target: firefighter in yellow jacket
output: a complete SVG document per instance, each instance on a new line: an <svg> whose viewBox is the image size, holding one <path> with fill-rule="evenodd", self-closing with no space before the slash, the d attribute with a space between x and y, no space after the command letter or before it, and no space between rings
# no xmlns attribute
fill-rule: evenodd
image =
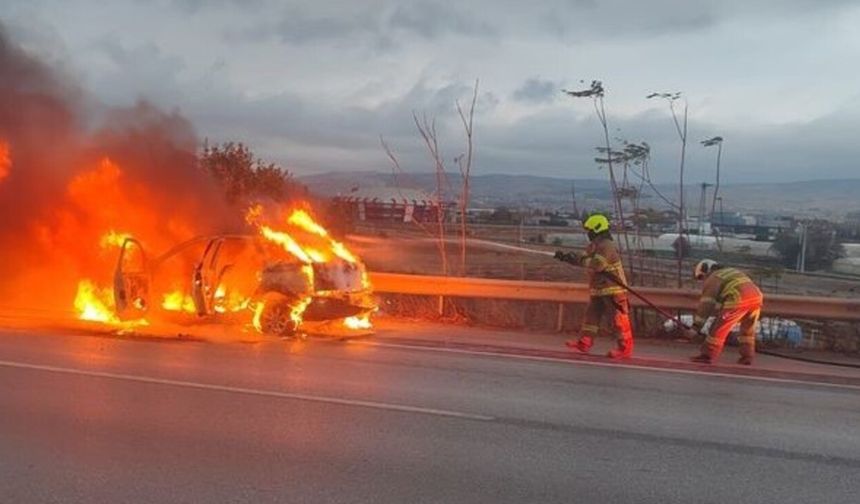
<svg viewBox="0 0 860 504"><path fill-rule="evenodd" d="M601 320L608 319L616 339L616 345L606 356L616 359L630 358L633 350L633 338L629 315L629 303L625 289L612 280L610 276L627 285L620 254L610 233L610 225L606 215L594 214L582 224L588 234L590 242L584 254L580 255L558 251L555 258L583 266L587 273L590 297L578 340L567 341L566 346L584 353L589 352L599 331Z"/></svg>
<svg viewBox="0 0 860 504"><path fill-rule="evenodd" d="M704 281L702 293L697 311L694 317L693 328L697 333L701 333L703 326L710 316L715 316L698 355L690 359L695 362L710 364L718 358L729 333L736 324L740 324L739 346L740 354L739 364L751 365L755 354L755 328L759 318L763 300L762 292L747 275L738 269L723 266L713 260L705 259L697 264L694 271L695 279Z"/></svg>

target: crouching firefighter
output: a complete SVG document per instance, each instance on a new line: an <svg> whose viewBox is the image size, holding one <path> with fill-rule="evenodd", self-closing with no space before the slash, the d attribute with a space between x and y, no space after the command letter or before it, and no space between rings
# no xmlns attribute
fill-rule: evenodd
<svg viewBox="0 0 860 504"><path fill-rule="evenodd" d="M581 266L586 269L590 296L578 339L566 341L566 346L584 353L589 352L598 333L602 319L608 319L616 340L616 346L608 352L607 356L614 359L630 358L633 350L633 338L629 316L629 304L626 291L621 285L627 285L620 254L610 233L610 223L605 215L595 214L586 219L583 225L588 234L590 242L584 254L580 255L570 252L557 251L555 255L557 259Z"/></svg>
<svg viewBox="0 0 860 504"><path fill-rule="evenodd" d="M763 300L763 296L760 290L746 274L735 268L725 267L710 259L704 259L695 266L694 275L697 280L704 281L702 293L697 311L694 317L693 330L700 334L705 323L710 316L715 316L698 355L691 357L691 361L710 364L719 357L729 333L736 324L740 324L739 346L740 354L739 364L751 365L755 354L755 328L759 318Z"/></svg>

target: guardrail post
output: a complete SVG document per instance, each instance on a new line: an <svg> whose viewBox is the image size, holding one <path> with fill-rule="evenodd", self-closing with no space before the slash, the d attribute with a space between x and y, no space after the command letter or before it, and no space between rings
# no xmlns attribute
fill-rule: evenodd
<svg viewBox="0 0 860 504"><path fill-rule="evenodd" d="M444 296L440 295L439 297L438 295L438 301L437 310L439 317L444 316Z"/></svg>
<svg viewBox="0 0 860 504"><path fill-rule="evenodd" d="M558 306L557 315L556 332L563 332L564 320L564 303L559 303Z"/></svg>

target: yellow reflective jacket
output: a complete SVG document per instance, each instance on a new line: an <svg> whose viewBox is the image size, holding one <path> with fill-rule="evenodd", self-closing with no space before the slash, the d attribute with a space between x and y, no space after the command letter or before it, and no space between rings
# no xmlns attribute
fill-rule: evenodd
<svg viewBox="0 0 860 504"><path fill-rule="evenodd" d="M608 296L625 292L624 288L611 281L605 274L612 275L626 285L626 279L621 260L621 256L613 240L608 236L599 236L587 246L585 253L579 259L581 265L586 269L591 296Z"/></svg>
<svg viewBox="0 0 860 504"><path fill-rule="evenodd" d="M694 318L694 326L701 327L708 318L718 309L729 309L741 307L761 305L763 300L762 292L745 273L735 268L719 268L711 273L705 280L697 312Z"/></svg>

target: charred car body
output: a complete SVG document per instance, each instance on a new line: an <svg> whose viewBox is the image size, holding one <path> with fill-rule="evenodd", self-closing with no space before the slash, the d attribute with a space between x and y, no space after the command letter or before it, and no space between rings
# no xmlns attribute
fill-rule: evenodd
<svg viewBox="0 0 860 504"><path fill-rule="evenodd" d="M282 337L301 336L300 328L303 322L331 321L353 317L366 318L376 309L364 264L357 260L347 260L335 255L304 261L263 237L252 235L219 235L193 239L176 246L154 259L149 259L140 242L132 238L126 239L121 247L114 275L114 299L117 316L122 320L148 319L161 317L185 323L204 321L252 323L261 332Z"/></svg>

